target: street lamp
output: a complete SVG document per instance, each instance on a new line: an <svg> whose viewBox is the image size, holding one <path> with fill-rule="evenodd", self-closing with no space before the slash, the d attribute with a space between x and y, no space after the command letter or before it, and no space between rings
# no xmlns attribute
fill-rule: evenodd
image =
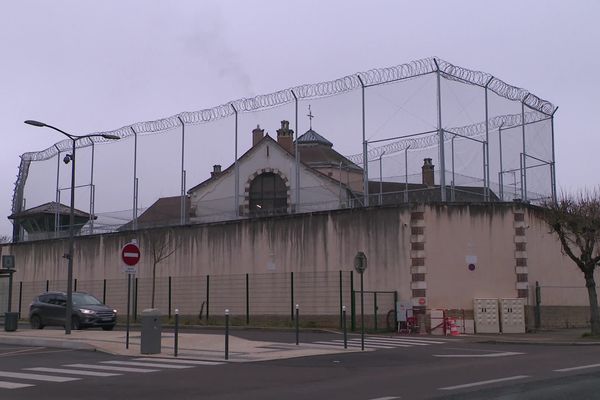
<svg viewBox="0 0 600 400"><path fill-rule="evenodd" d="M69 237L69 252L64 257L68 259L68 270L67 293L66 309L65 328L65 334L71 334L72 314L72 298L73 264L74 242L74 211L75 189L75 160L76 142L81 139L96 137L101 137L112 140L119 140L119 136L107 134L92 134L79 136L69 134L53 126L34 120L25 120L26 124L38 127L46 127L57 131L68 137L72 142L72 150L71 154L65 157L65 163L71 162L71 180Z"/></svg>

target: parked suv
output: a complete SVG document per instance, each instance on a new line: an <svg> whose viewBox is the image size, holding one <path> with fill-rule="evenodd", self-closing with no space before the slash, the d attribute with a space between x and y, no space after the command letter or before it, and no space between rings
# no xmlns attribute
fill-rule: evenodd
<svg viewBox="0 0 600 400"><path fill-rule="evenodd" d="M88 327L102 327L103 330L112 330L116 324L117 310L105 305L95 297L89 294L82 292L72 292L72 329L78 330ZM29 318L32 329L42 329L48 325L65 326L66 310L66 300L67 296L65 292L46 292L37 296L30 305Z"/></svg>

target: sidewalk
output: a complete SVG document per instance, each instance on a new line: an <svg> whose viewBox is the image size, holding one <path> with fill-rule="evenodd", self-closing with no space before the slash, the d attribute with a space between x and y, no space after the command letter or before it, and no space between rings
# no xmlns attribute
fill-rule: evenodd
<svg viewBox="0 0 600 400"><path fill-rule="evenodd" d="M583 337L584 333L589 332L589 329L572 328L564 329L548 330L522 334L488 334L466 335L461 335L461 337L476 343L491 343L545 345L600 345L600 338Z"/></svg>
<svg viewBox="0 0 600 400"><path fill-rule="evenodd" d="M129 349L126 349L126 331L105 331L92 329L86 330L74 330L67 336L63 330L55 329L34 330L21 328L13 332L0 331L0 344L49 347L82 350L100 351L115 355L140 356L140 343L141 337L139 331L130 331ZM289 343L254 341L243 339L229 334L229 362L242 362L261 361L360 351L356 349L333 348L326 346L301 343L297 346L293 343ZM206 360L224 361L225 337L223 333L188 333L179 333L178 340L178 357L185 358L194 358ZM161 353L155 355L162 357L174 357L174 333L163 331L161 338Z"/></svg>

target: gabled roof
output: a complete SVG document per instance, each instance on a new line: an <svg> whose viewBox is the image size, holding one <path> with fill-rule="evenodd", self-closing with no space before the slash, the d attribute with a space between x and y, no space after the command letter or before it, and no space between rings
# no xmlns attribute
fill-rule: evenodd
<svg viewBox="0 0 600 400"><path fill-rule="evenodd" d="M160 198L149 207L138 217L137 222L138 228L144 228L176 224L180 222L181 218L181 196L173 196ZM119 231L129 230L133 229L133 222L131 221L118 228ZM189 213L190 207L190 199L186 195L185 202L185 208Z"/></svg>
<svg viewBox="0 0 600 400"><path fill-rule="evenodd" d="M65 205L61 203L53 202L49 202L38 206L13 214L8 217L10 219L17 219L32 216L44 214L48 214L53 215L57 213L57 210L59 215L70 215L70 207ZM90 214L80 210L74 208L74 217L90 218Z"/></svg>
<svg viewBox="0 0 600 400"><path fill-rule="evenodd" d="M263 142L268 141L272 144L278 146L289 158L294 158L294 155L280 145L277 141L266 134L261 140L249 149L237 159L239 163L249 157ZM189 194L208 184L221 178L230 173L234 170L235 163L233 163L219 174L209 178L188 190L187 193ZM304 162L302 155L300 155L300 164L302 165L313 173L338 185L340 184L340 182L312 167L309 162ZM347 189L347 187L342 181L341 185ZM340 154L332 150L335 154ZM300 146L299 151L300 153Z"/></svg>

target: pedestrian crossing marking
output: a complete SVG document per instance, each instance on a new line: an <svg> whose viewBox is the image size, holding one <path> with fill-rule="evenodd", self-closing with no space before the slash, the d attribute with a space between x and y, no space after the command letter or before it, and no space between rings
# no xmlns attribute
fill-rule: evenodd
<svg viewBox="0 0 600 400"><path fill-rule="evenodd" d="M104 370L113 371L126 372L147 373L160 371L156 369L146 369L138 368L122 367L106 365L84 364L68 364L70 365L65 365L66 367L79 368L89 369Z"/></svg>
<svg viewBox="0 0 600 400"><path fill-rule="evenodd" d="M201 365L220 365L224 362L211 361L199 360L180 358L175 359L167 358L162 358L144 357L142 358L136 358L133 360L137 361L160 362L172 363L177 364Z"/></svg>
<svg viewBox="0 0 600 400"><path fill-rule="evenodd" d="M51 382L64 382L78 380L81 378L63 377L39 374L21 373L4 371L0 371L0 377L15 378L19 379L32 380L46 381Z"/></svg>
<svg viewBox="0 0 600 400"><path fill-rule="evenodd" d="M364 344L366 348L375 349L409 348L415 346L425 346L437 344L447 344L448 340L441 339L415 338L386 337L378 336L370 336L364 338ZM334 346L338 347L343 346L344 342L342 339L333 339L335 340L313 342L314 344ZM347 347L353 347L351 348L361 347L361 339L354 337L347 340Z"/></svg>
<svg viewBox="0 0 600 400"><path fill-rule="evenodd" d="M30 384L26 384L9 382L5 381L0 381L0 388L5 389L17 389L27 387L34 386L36 385Z"/></svg>
<svg viewBox="0 0 600 400"><path fill-rule="evenodd" d="M102 364L109 364L129 366L140 367L160 368L173 369L182 369L193 368L193 366L185 365L177 365L161 363L138 362L132 361L103 361Z"/></svg>
<svg viewBox="0 0 600 400"><path fill-rule="evenodd" d="M123 375L116 373L100 372L80 370L61 368L34 367L36 368L25 368L25 370L41 372L59 373L76 375L89 376L105 377Z"/></svg>

